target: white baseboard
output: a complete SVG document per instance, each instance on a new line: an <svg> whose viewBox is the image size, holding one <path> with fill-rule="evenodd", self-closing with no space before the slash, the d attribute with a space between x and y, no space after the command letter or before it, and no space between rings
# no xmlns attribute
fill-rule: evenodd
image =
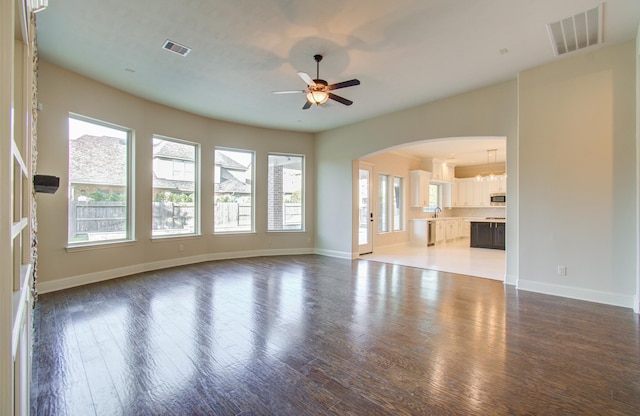
<svg viewBox="0 0 640 416"><path fill-rule="evenodd" d="M518 276L515 274L505 274L505 278L504 283L509 285L516 286L517 286L518 282Z"/></svg>
<svg viewBox="0 0 640 416"><path fill-rule="evenodd" d="M213 253L195 256L177 258L141 264L134 265L64 278L53 281L43 282L37 282L37 291L42 294L107 280L144 272L210 261L243 258L267 256L315 254L314 249L297 249L258 250L218 253Z"/></svg>
<svg viewBox="0 0 640 416"><path fill-rule="evenodd" d="M330 250L320 249L315 249L315 254L320 255L331 257L334 257L344 259L352 260L358 257L356 254L354 257L354 254L350 252L346 252Z"/></svg>
<svg viewBox="0 0 640 416"><path fill-rule="evenodd" d="M637 303L635 300L635 296L619 294L610 292L598 291L573 287L545 283L520 279L516 287L520 290L528 291L569 298L594 302L616 306L631 308L637 308Z"/></svg>

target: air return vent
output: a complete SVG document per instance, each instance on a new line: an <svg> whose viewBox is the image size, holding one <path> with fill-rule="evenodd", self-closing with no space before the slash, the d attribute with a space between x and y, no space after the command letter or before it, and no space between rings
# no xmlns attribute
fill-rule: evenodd
<svg viewBox="0 0 640 416"><path fill-rule="evenodd" d="M167 39L163 45L163 49L170 51L182 56L186 56L191 50L190 48Z"/></svg>
<svg viewBox="0 0 640 416"><path fill-rule="evenodd" d="M558 56L595 45L602 43L602 5L600 6L547 25L552 47L555 55Z"/></svg>

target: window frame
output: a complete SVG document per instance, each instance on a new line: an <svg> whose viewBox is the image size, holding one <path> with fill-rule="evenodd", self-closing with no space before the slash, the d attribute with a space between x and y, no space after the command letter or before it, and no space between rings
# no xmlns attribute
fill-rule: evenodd
<svg viewBox="0 0 640 416"><path fill-rule="evenodd" d="M71 112L67 114L67 160L68 166L67 171L68 177L67 184L68 188L67 203L67 213L66 217L67 223L67 230L66 247L68 250L88 248L97 248L117 244L128 244L136 241L135 204L135 132L133 129L114 123ZM101 128L106 128L123 132L126 137L126 193L125 226L125 237L119 238L105 240L85 241L71 242L71 211L72 186L71 181L71 155L70 136L71 134L69 126L71 119L81 122L93 124Z"/></svg>
<svg viewBox="0 0 640 416"><path fill-rule="evenodd" d="M179 233L160 235L154 235L153 227L151 227L151 236L152 240L173 238L190 237L201 235L201 170L200 166L201 158L201 147L200 143L190 141L166 136L158 134L152 134L152 144L156 139L195 147L194 148L193 175L194 187L193 206L194 212L193 216L194 226L193 232L185 233ZM155 189L152 176L151 190L152 192L152 205L153 203L153 196ZM184 160L181 160L183 169L182 173L183 178L186 170ZM155 167L153 163L154 154L152 149L152 175ZM172 160L172 173L175 172L174 168L175 160ZM150 216L153 223L153 211Z"/></svg>
<svg viewBox="0 0 640 416"><path fill-rule="evenodd" d="M306 209L306 156L303 154L286 153L276 152L269 152L267 155L267 169L270 169L270 156L281 157L295 157L301 159L301 208L301 224L299 229L273 229L269 228L269 207L267 207L267 232L272 233L295 233L306 232L306 217L305 213ZM269 180L270 176L267 174L267 200L269 200L269 193L271 192Z"/></svg>
<svg viewBox="0 0 640 416"><path fill-rule="evenodd" d="M229 235L256 234L256 191L255 180L257 159L255 150L242 149L223 146L214 146L213 153L213 205L213 234L218 236ZM251 173L250 177L251 187L251 222L249 230L228 230L220 231L216 230L215 218L216 214L216 199L217 197L215 188L216 182L216 151L236 152L241 153L246 153L251 155Z"/></svg>

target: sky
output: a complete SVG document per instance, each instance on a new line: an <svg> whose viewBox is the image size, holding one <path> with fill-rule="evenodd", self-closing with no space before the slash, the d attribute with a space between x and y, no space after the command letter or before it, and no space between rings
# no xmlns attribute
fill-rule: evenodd
<svg viewBox="0 0 640 416"><path fill-rule="evenodd" d="M100 137L101 136L105 136L126 139L128 133L126 130L111 128L106 126L69 117L69 140L74 140L86 134Z"/></svg>

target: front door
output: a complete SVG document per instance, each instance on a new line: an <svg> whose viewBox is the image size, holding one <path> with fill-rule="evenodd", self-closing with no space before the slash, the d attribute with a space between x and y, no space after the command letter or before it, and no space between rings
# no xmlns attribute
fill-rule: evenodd
<svg viewBox="0 0 640 416"><path fill-rule="evenodd" d="M359 173L359 193L358 197L359 209L359 230L358 234L359 246L359 254L373 253L373 244L372 240L373 226L373 215L371 203L372 187L371 179L372 177L372 166L363 164L360 164Z"/></svg>

